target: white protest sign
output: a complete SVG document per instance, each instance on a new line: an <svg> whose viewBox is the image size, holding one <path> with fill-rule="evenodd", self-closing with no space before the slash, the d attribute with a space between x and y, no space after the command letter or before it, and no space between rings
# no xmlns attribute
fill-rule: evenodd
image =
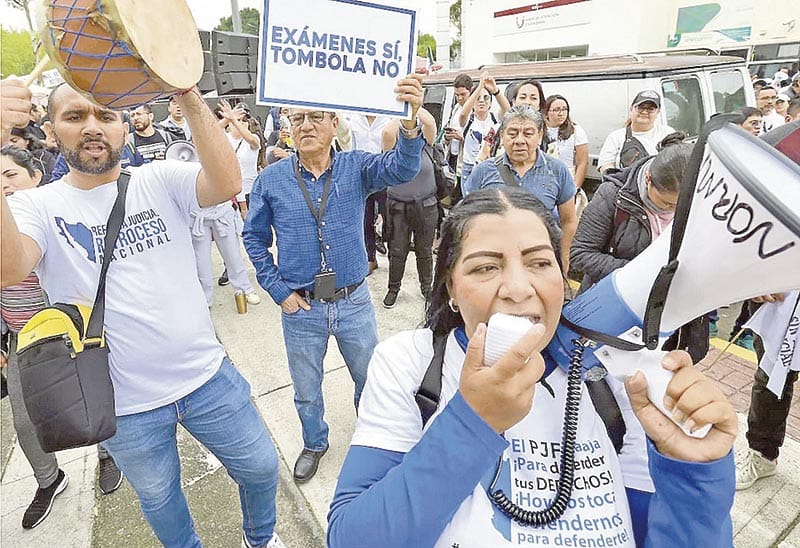
<svg viewBox="0 0 800 548"><path fill-rule="evenodd" d="M259 54L259 67L256 103L264 105L281 105L324 110L338 110L406 118L410 112L407 104L396 101L394 89L398 80L414 71L416 44L416 13L413 9L351 0L265 0L262 18Z"/></svg>

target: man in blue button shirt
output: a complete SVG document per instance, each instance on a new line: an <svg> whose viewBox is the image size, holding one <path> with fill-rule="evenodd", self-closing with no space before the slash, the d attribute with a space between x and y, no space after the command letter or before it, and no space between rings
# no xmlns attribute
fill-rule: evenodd
<svg viewBox="0 0 800 548"><path fill-rule="evenodd" d="M464 195L484 188L506 184L521 187L531 192L550 211L557 212L562 233L561 240L561 256L563 273L567 273L569 269L569 249L578 224L574 198L577 190L573 179L565 163L538 150L544 132L544 121L541 114L526 105L519 105L510 109L503 117L500 127L501 142L505 150L501 157L487 159L475 167L467 181L461 181Z"/></svg>
<svg viewBox="0 0 800 548"><path fill-rule="evenodd" d="M402 121L397 148L382 154L353 151L336 153L331 146L339 124L335 113L290 109L291 132L297 153L267 167L255 181L243 235L244 245L255 268L259 283L281 307L284 339L295 392L295 405L301 421L304 447L293 469L296 482L307 482L316 472L319 461L328 447L328 427L323 418L324 408L322 393L323 363L329 337L334 336L354 382L356 409L367 375L367 367L377 341L376 321L365 277L369 273L364 241L363 220L367 195L389 186L407 182L415 177L419 169L424 144L416 115L423 99L421 76L411 75L399 81L395 90L398 100L410 103L411 119ZM279 265L270 252L273 228L276 236Z"/></svg>

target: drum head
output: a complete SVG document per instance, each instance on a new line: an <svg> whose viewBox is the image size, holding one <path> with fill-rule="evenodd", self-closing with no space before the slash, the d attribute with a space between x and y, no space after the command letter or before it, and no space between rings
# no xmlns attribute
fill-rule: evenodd
<svg viewBox="0 0 800 548"><path fill-rule="evenodd" d="M103 0L103 4L114 4L123 27L132 45L149 68L164 82L178 89L188 89L196 85L202 76L204 67L203 53L196 24L185 0L169 0L157 2L137 0Z"/></svg>

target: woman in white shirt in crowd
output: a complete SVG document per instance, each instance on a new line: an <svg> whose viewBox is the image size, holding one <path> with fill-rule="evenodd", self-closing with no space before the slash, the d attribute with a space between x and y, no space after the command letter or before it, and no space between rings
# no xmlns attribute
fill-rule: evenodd
<svg viewBox="0 0 800 548"><path fill-rule="evenodd" d="M657 145L665 137L676 130L668 126L657 123L660 114L661 98L657 92L652 90L645 90L638 93L633 100L625 126L610 133L604 143L598 158L598 170L602 173L611 168L621 169L628 166L645 157L657 154Z"/></svg>
<svg viewBox="0 0 800 548"><path fill-rule="evenodd" d="M581 188L585 178L588 165L588 136L581 126L573 122L570 116L570 105L564 96L555 94L547 98L542 109L547 129L546 135L548 143L547 153L559 159L566 164L572 174L577 187Z"/></svg>

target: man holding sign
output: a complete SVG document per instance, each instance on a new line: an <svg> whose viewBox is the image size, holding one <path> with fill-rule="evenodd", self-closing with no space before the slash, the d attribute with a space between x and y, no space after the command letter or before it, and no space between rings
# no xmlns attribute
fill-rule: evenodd
<svg viewBox="0 0 800 548"><path fill-rule="evenodd" d="M291 132L297 153L265 168L255 182L243 236L245 247L256 269L259 283L281 307L284 338L295 394L295 403L302 425L304 447L295 465L294 477L297 482L307 482L316 472L319 461L328 448L328 427L323 418L324 408L322 394L323 364L329 337L334 336L355 384L355 402L356 408L366 379L368 364L377 341L376 321L365 277L369 273L364 243L363 220L367 196L388 186L405 183L419 172L423 144L417 113L424 99L420 75L410 75L398 82L394 89L397 101L408 103L411 118L402 121L396 148L380 155L361 151L335 152L331 146L340 121L332 111L290 109ZM275 232L280 263L276 262L271 252L273 228Z"/></svg>

